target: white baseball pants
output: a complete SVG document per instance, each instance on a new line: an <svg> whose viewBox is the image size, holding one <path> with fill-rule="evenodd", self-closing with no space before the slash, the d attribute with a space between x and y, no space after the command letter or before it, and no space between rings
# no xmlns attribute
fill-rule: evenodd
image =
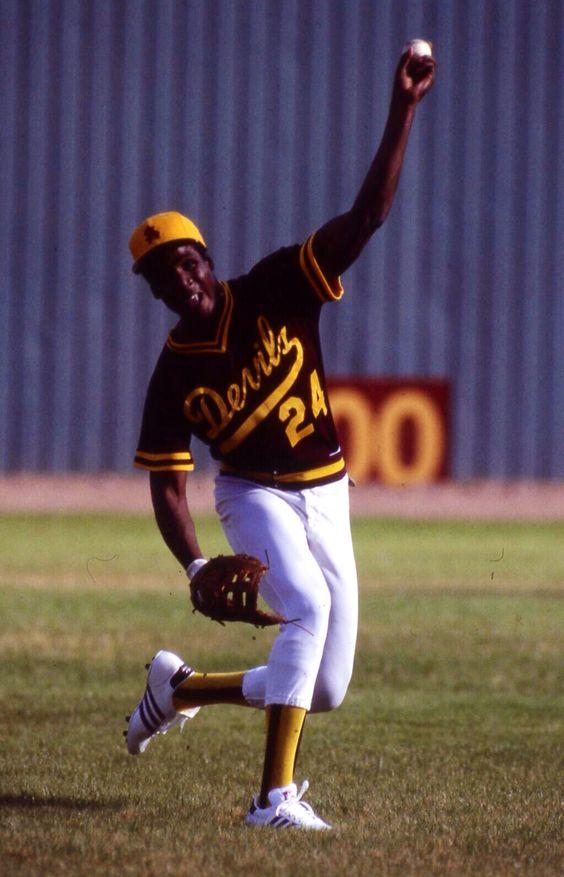
<svg viewBox="0 0 564 877"><path fill-rule="evenodd" d="M327 711L338 706L343 700L352 674L358 619L358 589L349 518L348 477L324 486L295 491L283 491L243 479L222 475L217 477L215 490L216 506L225 534L234 552L254 555L270 567L261 584L261 595L274 610L295 623L283 624L275 640L266 666L254 668L245 674L242 693L251 705L261 707L276 704L297 706L313 712Z"/></svg>

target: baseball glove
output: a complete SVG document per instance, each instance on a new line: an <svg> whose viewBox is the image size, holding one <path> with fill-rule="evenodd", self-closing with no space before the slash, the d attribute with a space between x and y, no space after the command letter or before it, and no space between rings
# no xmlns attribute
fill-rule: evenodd
<svg viewBox="0 0 564 877"><path fill-rule="evenodd" d="M277 614L264 611L257 607L260 581L267 569L257 558L242 553L231 556L219 555L211 559L198 570L190 582L190 592L194 609L222 624L228 621L242 621L261 627L283 623L285 619Z"/></svg>

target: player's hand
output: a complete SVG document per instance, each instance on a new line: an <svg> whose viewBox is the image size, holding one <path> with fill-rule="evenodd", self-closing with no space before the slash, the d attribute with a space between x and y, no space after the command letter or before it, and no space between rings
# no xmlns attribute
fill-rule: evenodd
<svg viewBox="0 0 564 877"><path fill-rule="evenodd" d="M394 98L410 104L417 104L431 88L434 81L436 66L436 60L430 56L420 57L414 56L412 46L401 57L395 74L393 94Z"/></svg>

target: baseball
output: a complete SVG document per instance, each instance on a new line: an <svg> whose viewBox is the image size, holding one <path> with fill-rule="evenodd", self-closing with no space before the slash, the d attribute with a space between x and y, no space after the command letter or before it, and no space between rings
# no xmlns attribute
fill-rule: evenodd
<svg viewBox="0 0 564 877"><path fill-rule="evenodd" d="M432 56L432 44L426 40L420 39L413 39L406 42L402 50L402 54L406 52L409 48L413 48L413 57L421 57Z"/></svg>

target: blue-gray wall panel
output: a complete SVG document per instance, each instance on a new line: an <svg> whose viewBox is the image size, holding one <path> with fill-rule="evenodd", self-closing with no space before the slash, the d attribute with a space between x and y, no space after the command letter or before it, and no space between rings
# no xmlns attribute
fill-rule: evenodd
<svg viewBox="0 0 564 877"><path fill-rule="evenodd" d="M0 469L128 469L136 440L145 386L170 321L129 270L127 241L131 228L146 214L170 207L186 211L202 225L221 277L242 272L268 250L300 239L325 220L349 206L368 167L384 126L394 68L404 39L419 33L433 40L439 64L438 84L418 113L393 214L346 277L347 299L326 309L322 326L330 373L448 376L454 387L452 472L458 477L564 477L564 304L563 289L564 191L564 4L559 0L381 0L0 0L0 191L2 196L0 330Z"/></svg>

